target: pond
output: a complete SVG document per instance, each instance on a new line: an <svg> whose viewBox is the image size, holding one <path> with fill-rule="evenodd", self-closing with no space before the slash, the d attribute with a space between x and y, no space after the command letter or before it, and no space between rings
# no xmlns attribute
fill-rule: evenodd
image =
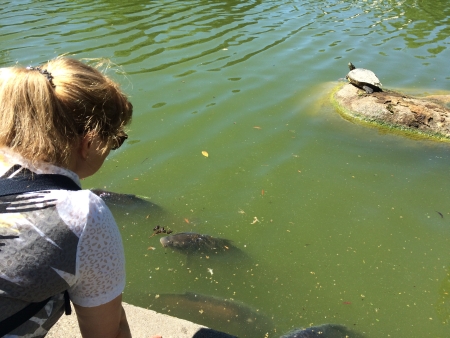
<svg viewBox="0 0 450 338"><path fill-rule="evenodd" d="M375 72L385 87L419 95L450 90L450 8L447 1L344 0L340 1L194 1L93 1L3 1L0 11L0 67L13 64L36 65L65 52L78 58L108 58L117 65L108 73L120 83L136 108L126 144L111 154L99 174L83 181L83 187L138 195L160 208L130 207L113 209L123 237L127 260L127 285L123 296L126 302L200 323L242 337L278 337L294 328L331 323L344 325L369 337L449 337L450 310L450 146L446 144L389 134L344 120L330 104L329 93L348 72L348 62ZM152 228L159 225L177 232L193 232L229 239L240 254L189 257L162 247ZM193 304L200 296L211 302L207 305ZM222 299L229 301L228 314L223 313Z"/></svg>

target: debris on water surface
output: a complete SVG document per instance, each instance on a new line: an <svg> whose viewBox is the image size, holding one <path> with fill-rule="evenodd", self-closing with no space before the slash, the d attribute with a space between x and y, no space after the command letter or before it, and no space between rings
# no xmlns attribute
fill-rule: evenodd
<svg viewBox="0 0 450 338"><path fill-rule="evenodd" d="M202 155L206 157L209 157L209 155L207 151L202 151Z"/></svg>
<svg viewBox="0 0 450 338"><path fill-rule="evenodd" d="M170 228L164 229L166 228L159 226L161 225L157 225L157 226L153 228L154 233L150 236L150 238L158 234L171 234L173 232Z"/></svg>
<svg viewBox="0 0 450 338"><path fill-rule="evenodd" d="M258 222L260 222L256 216L252 219L254 220L249 224L254 224Z"/></svg>

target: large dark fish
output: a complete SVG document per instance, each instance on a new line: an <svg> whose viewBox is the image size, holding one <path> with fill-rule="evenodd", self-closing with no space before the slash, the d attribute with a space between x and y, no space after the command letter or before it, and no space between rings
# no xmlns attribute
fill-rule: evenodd
<svg viewBox="0 0 450 338"><path fill-rule="evenodd" d="M131 194L127 194L117 193L100 189L91 189L92 192L104 200L106 204L110 207L117 207L129 209L142 209L145 211L153 211L161 209L159 206L135 195Z"/></svg>
<svg viewBox="0 0 450 338"><path fill-rule="evenodd" d="M241 338L248 337L252 338L257 337L263 337L267 333L272 337L271 333L274 327L272 320L263 314L242 303L232 300L189 292L182 294L161 294L152 301L152 309L169 314L169 315L188 320Z"/></svg>
<svg viewBox="0 0 450 338"><path fill-rule="evenodd" d="M228 252L232 250L236 250L238 249L231 245L232 241L226 239L211 237L213 236L199 234L190 232L185 232L163 237L159 240L163 247L175 250L185 254L216 254Z"/></svg>
<svg viewBox="0 0 450 338"><path fill-rule="evenodd" d="M361 338L365 337L361 334L348 329L345 326L336 324L323 324L323 325L311 327L304 329L298 329L284 335L279 338Z"/></svg>

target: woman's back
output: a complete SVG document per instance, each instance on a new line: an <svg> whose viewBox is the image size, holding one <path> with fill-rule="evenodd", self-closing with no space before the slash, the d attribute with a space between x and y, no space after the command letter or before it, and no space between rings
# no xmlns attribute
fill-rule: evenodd
<svg viewBox="0 0 450 338"><path fill-rule="evenodd" d="M24 333L34 332L33 337L43 337L49 329L60 317L64 310L64 301L63 292L67 290L72 300L83 306L93 306L105 303L121 294L125 280L122 244L118 230L111 213L100 198L88 190L71 191L65 190L51 190L4 196L0 196L0 291L0 321L14 314L30 304L47 300L46 305L18 329L9 334L20 336ZM34 168L34 173L17 162L26 166L27 161L5 150L0 150L3 159L0 174L3 178L10 177L33 176L37 181L40 174L49 174L64 175L79 184L76 174L62 168L43 164ZM0 192L1 185L4 180L0 180ZM9 167L14 169L4 171Z"/></svg>

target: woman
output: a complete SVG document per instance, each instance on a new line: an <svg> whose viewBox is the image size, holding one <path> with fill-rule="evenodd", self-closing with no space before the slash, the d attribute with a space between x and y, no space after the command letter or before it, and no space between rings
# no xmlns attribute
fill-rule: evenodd
<svg viewBox="0 0 450 338"><path fill-rule="evenodd" d="M43 337L62 314L68 294L74 306L83 337L132 337L122 305L122 293L125 283L124 255L120 234L112 215L102 200L88 190L80 190L80 180L97 172L110 152L120 147L127 137L124 128L131 120L132 105L114 82L96 69L74 59L59 57L39 67L18 67L0 68L0 318L0 329L7 323L15 321L17 325L6 336Z"/></svg>

